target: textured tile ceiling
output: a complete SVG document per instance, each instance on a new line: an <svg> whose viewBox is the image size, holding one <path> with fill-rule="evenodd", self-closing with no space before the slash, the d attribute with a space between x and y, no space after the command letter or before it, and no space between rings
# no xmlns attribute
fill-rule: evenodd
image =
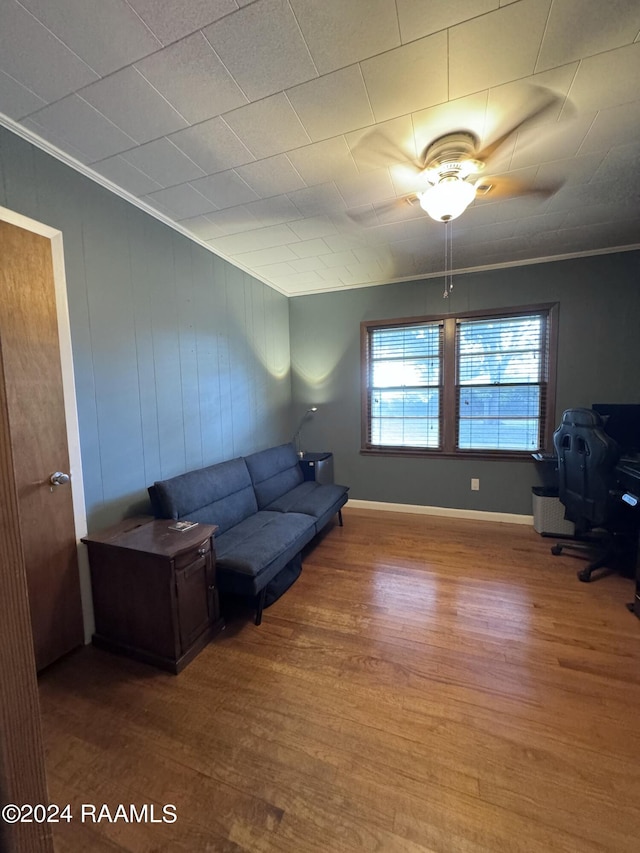
<svg viewBox="0 0 640 853"><path fill-rule="evenodd" d="M444 267L444 226L402 198L420 189L422 177L410 164L439 135L460 129L473 132L485 147L532 111L540 86L556 95L554 107L512 133L489 160L484 175L507 176L531 188L560 187L552 194L480 195L452 226L453 268L462 270L640 246L640 2L634 0L226 0L0 0L0 122L109 186L283 293L293 295L433 276Z"/></svg>

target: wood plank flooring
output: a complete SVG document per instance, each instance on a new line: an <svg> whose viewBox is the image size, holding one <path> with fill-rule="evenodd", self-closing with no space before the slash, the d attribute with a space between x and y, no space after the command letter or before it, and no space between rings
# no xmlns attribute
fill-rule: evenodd
<svg viewBox="0 0 640 853"><path fill-rule="evenodd" d="M319 853L381 851L456 853L623 853L640 850L640 621L624 607L633 597L633 581L614 575L586 585L577 581L580 558L550 555L550 543L525 526L347 509L343 528L332 526L306 555L300 580L253 625L248 614L236 614L220 636L178 677L88 647L43 674L40 691L51 801L71 805L74 820L53 827L57 851L220 851L224 853ZM153 805L158 820L164 804L176 804L175 823L80 822L82 804Z"/></svg>

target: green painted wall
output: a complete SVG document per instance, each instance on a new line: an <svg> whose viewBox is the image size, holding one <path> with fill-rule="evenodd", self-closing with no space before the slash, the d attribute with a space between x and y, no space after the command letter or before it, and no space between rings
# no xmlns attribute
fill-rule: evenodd
<svg viewBox="0 0 640 853"><path fill-rule="evenodd" d="M359 321L555 301L560 303L557 415L570 406L602 402L640 402L640 252L625 253L458 276L448 305L442 298L442 281L432 280L297 297L289 300L7 131L0 129L0 204L63 231L89 529L96 529L146 504L146 486L158 479L288 440L292 432L291 402L293 393L293 423L313 403L321 410L305 423L301 436L303 448L334 450L337 480L351 485L351 497L368 500L531 514L530 486L539 482L533 463L386 458L360 455ZM480 478L480 492L470 492L470 477Z"/></svg>
<svg viewBox="0 0 640 853"><path fill-rule="evenodd" d="M362 320L396 318L551 302L559 302L559 348L556 421L566 407L589 406L594 402L640 402L640 252L629 252L457 276L449 301L442 300L442 280L430 280L296 297L289 300L294 411L300 416L312 404L320 406L318 413L306 421L301 437L303 449L333 450L337 481L351 485L351 497L365 500L531 514L531 486L540 482L533 462L499 462L362 456L360 452L360 358L359 325ZM470 478L480 478L480 492L470 491Z"/></svg>
<svg viewBox="0 0 640 853"><path fill-rule="evenodd" d="M146 487L159 479L286 441L291 435L288 299L6 130L0 129L0 205L63 231L63 235L87 512L90 531L102 527L137 509L147 509Z"/></svg>

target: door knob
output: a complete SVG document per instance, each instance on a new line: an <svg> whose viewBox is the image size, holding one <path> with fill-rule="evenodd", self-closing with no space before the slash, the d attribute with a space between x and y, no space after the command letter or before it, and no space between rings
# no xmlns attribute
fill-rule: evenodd
<svg viewBox="0 0 640 853"><path fill-rule="evenodd" d="M59 486L67 483L71 480L69 474L59 471L55 471L50 477L50 482L52 486Z"/></svg>

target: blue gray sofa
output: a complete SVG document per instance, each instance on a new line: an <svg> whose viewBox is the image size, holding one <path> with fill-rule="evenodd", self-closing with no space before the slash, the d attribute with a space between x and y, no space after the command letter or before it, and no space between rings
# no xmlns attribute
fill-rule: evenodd
<svg viewBox="0 0 640 853"><path fill-rule="evenodd" d="M293 445L286 444L189 472L154 484L149 491L155 514L159 517L218 525L215 542L218 587L221 592L254 597L256 601L256 625L260 625L269 587L277 586L279 576L297 576L301 562L301 551L336 513L342 526L342 509L348 498L348 486L305 481Z"/></svg>

